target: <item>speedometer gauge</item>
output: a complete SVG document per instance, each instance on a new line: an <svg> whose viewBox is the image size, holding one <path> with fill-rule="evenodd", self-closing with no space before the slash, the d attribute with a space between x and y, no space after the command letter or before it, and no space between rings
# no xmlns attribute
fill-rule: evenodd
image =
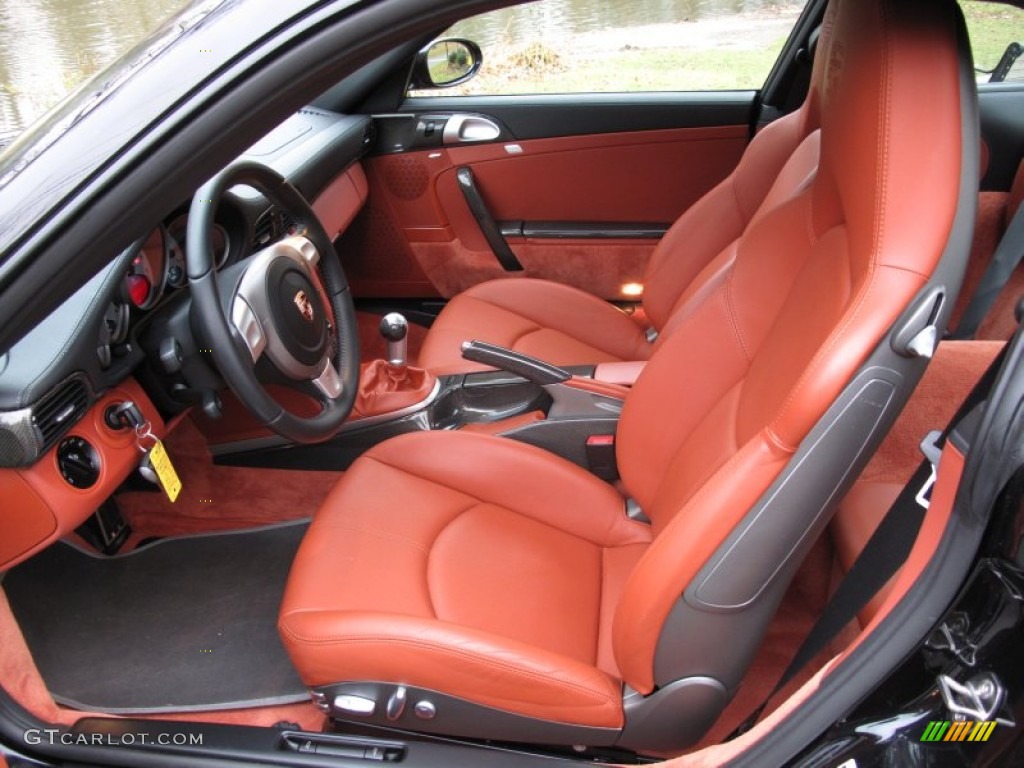
<svg viewBox="0 0 1024 768"><path fill-rule="evenodd" d="M163 228L158 226L149 235L138 252L131 261L124 285L126 297L138 309L151 309L161 297L166 278L167 262L166 241Z"/></svg>

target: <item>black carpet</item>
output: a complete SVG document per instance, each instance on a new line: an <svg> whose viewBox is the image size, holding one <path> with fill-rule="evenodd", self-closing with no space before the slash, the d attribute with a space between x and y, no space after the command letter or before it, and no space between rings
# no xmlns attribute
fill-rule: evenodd
<svg viewBox="0 0 1024 768"><path fill-rule="evenodd" d="M303 522L238 532L170 538L121 556L102 558L59 541L6 574L2 584L45 682L58 702L80 709L118 713L219 709L291 702L307 698L306 690L292 667L277 635L276 619L288 571L307 524Z"/></svg>

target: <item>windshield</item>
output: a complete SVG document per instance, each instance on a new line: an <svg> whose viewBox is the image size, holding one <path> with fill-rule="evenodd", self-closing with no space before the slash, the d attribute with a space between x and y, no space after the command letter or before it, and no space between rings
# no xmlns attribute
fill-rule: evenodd
<svg viewBox="0 0 1024 768"><path fill-rule="evenodd" d="M0 143L15 136L38 119L80 84L101 70L187 4L187 0L4 0L0 5Z"/></svg>

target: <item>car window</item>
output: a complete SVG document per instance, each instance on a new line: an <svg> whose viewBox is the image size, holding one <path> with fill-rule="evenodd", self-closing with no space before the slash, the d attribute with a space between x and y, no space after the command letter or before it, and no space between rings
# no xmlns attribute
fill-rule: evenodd
<svg viewBox="0 0 1024 768"><path fill-rule="evenodd" d="M32 123L82 83L100 71L187 4L187 0L48 0L42 3L31 0L3 0L0 4L0 144L6 136L11 138Z"/></svg>
<svg viewBox="0 0 1024 768"><path fill-rule="evenodd" d="M1024 82L1024 59L1021 55L1024 50L1024 9L1000 3L982 2L978 0L961 0L960 5L964 13L979 82Z"/></svg>
<svg viewBox="0 0 1024 768"><path fill-rule="evenodd" d="M635 0L613 3L602 0L543 0L478 15L457 23L440 36L468 38L481 47L484 61L476 76L444 94L465 95L662 91L744 90L761 88L805 4L801 1L771 0ZM413 90L411 96L437 95L437 90Z"/></svg>

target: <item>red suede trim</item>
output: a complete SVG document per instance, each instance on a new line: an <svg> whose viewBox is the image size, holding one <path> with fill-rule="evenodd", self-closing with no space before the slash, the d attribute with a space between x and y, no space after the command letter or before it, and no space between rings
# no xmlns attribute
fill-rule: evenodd
<svg viewBox="0 0 1024 768"><path fill-rule="evenodd" d="M416 242L410 246L419 264L443 296L450 298L477 284L496 278L541 278L570 285L605 299L622 299L621 288L624 283L643 282L647 263L656 241L637 241L547 244L537 241L521 241L511 246L525 269L521 272L509 273L504 270L490 251L469 250L458 240L442 243Z"/></svg>
<svg viewBox="0 0 1024 768"><path fill-rule="evenodd" d="M860 481L906 483L921 460L919 445L924 436L931 430L944 428L970 390L1002 346L1000 342L958 341L947 341L940 344L934 358L910 400L885 439L861 475Z"/></svg>
<svg viewBox="0 0 1024 768"><path fill-rule="evenodd" d="M168 536L245 528L311 516L342 473L330 472L214 466L202 435L188 418L166 438L165 445L184 486L176 503L170 503L162 493L135 491L121 493L116 497L119 507L134 531L129 546L149 536Z"/></svg>

